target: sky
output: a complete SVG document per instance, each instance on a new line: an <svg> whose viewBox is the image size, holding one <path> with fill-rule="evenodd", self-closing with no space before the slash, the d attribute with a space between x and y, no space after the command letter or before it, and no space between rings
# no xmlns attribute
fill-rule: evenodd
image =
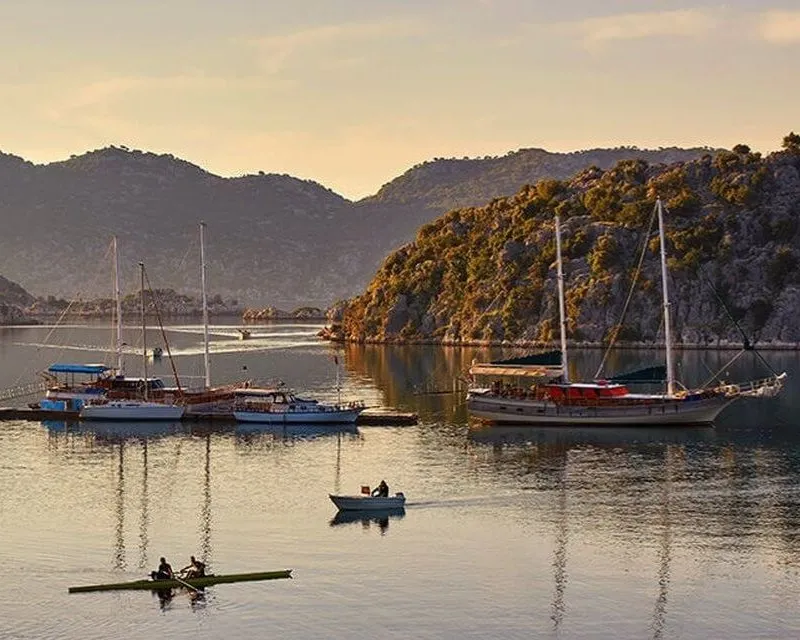
<svg viewBox="0 0 800 640"><path fill-rule="evenodd" d="M800 130L800 0L661 1L651 0L238 0L139 0L125 3L105 0L3 0L0 4L0 150L41 164L111 145L172 154L225 177L266 171L314 180L353 200L368 196L416 164L439 157L483 157L535 146L557 152L618 145L731 147L740 142L765 153L776 150L787 133Z"/></svg>

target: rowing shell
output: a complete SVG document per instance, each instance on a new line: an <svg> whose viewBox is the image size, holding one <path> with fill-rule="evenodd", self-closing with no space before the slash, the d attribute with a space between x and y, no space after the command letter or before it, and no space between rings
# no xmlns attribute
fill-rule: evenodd
<svg viewBox="0 0 800 640"><path fill-rule="evenodd" d="M67 592L74 593L113 590L158 590L185 587L187 584L196 588L225 583L268 580L290 578L292 569L275 571L220 575L210 575L178 581L173 579L157 580L148 579L118 583L70 587Z"/></svg>

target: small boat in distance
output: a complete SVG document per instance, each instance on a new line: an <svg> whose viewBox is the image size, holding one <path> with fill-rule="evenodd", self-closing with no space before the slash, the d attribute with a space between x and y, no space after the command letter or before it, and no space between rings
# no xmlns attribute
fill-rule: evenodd
<svg viewBox="0 0 800 640"><path fill-rule="evenodd" d="M126 582L80 586L67 588L69 593L80 593L113 590L159 590L177 588L189 586L193 588L200 588L217 584L251 581L258 581L291 578L292 569L274 571L220 575L209 575L201 577L189 578L179 580L173 579L154 580L150 579L144 579Z"/></svg>
<svg viewBox="0 0 800 640"><path fill-rule="evenodd" d="M406 498L401 491L392 496L350 495L339 495L329 494L329 498L339 510L346 511L354 511L397 510L404 509Z"/></svg>
<svg viewBox="0 0 800 640"><path fill-rule="evenodd" d="M363 402L354 402L332 405L322 403L316 400L299 398L289 391L280 389L253 389L237 389L233 413L237 422L274 423L331 424L354 423L362 411L366 408Z"/></svg>

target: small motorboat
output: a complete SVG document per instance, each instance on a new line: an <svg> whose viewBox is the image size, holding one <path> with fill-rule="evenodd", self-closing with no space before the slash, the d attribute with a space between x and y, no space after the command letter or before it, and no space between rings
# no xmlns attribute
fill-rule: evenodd
<svg viewBox="0 0 800 640"><path fill-rule="evenodd" d="M350 495L338 495L328 494L331 500L339 510L356 511L364 511L385 510L400 509L404 508L406 498L401 491L392 496Z"/></svg>

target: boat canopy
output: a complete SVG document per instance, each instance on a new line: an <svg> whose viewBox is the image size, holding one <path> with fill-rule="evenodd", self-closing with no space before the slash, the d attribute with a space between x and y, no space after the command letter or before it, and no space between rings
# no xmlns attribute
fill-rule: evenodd
<svg viewBox="0 0 800 640"><path fill-rule="evenodd" d="M560 351L552 351L544 353L530 355L484 363L473 363L470 369L470 375L520 376L533 377L553 377L561 375L563 371L562 364L562 357Z"/></svg>
<svg viewBox="0 0 800 640"><path fill-rule="evenodd" d="M111 369L109 367L103 364L76 364L58 363L52 365L48 368L48 372L53 373L69 373L90 374L99 375Z"/></svg>
<svg viewBox="0 0 800 640"><path fill-rule="evenodd" d="M662 383L666 381L666 366L662 365L656 365L617 375L608 379L609 381L626 384L645 383Z"/></svg>

